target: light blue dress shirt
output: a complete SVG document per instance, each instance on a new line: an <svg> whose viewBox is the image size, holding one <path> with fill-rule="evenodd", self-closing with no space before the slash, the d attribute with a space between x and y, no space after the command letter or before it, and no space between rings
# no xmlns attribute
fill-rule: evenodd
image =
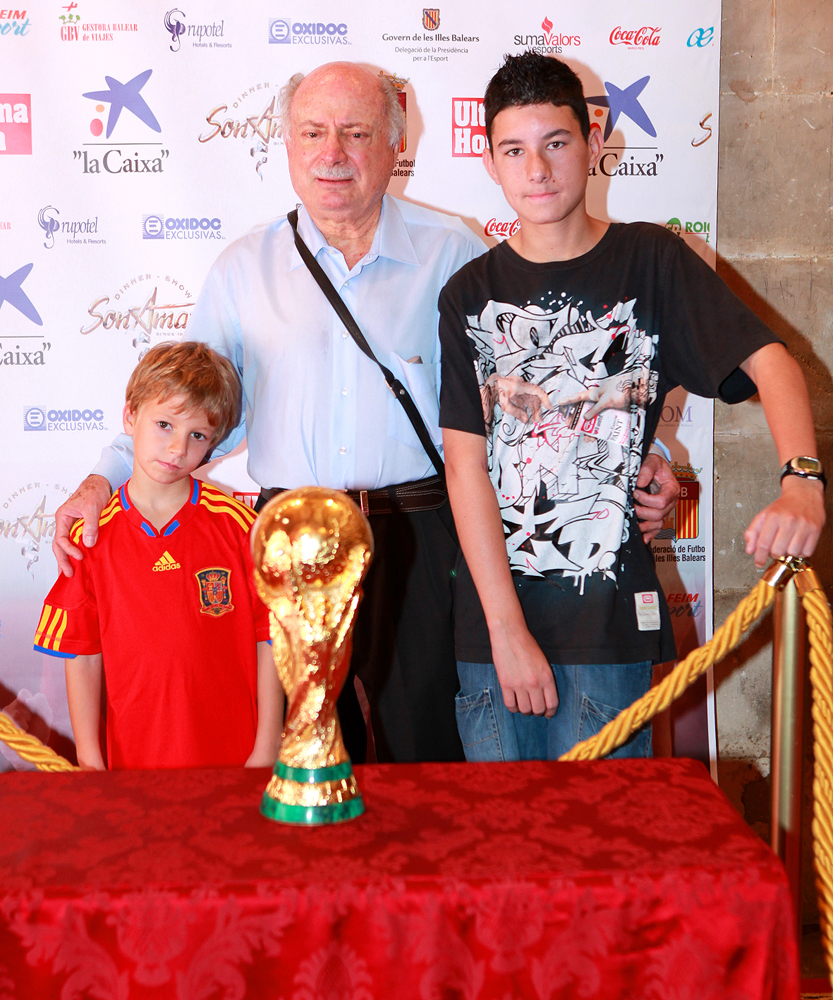
<svg viewBox="0 0 833 1000"><path fill-rule="evenodd" d="M359 350L297 253L289 223L283 218L256 228L228 247L213 264L188 325L188 337L202 340L232 360L242 377L245 409L238 427L213 451L214 456L228 453L247 436L249 475L263 487L316 485L353 489L371 489L430 477L435 471L403 409L388 388L378 367ZM438 294L447 280L465 263L483 253L486 247L461 220L386 195L370 251L349 271L341 252L329 246L303 207L299 208L299 232L354 316L376 356L407 386L438 448L439 383ZM95 472L105 476L115 488L128 478L132 465L131 438L121 434L104 452Z"/></svg>

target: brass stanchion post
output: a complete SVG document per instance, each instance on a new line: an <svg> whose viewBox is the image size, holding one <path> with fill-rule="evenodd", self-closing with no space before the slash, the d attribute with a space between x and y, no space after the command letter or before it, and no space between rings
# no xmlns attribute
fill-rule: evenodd
<svg viewBox="0 0 833 1000"><path fill-rule="evenodd" d="M805 629L804 614L795 580L792 576L783 588L776 591L774 619L771 768L772 807L771 812L771 846L784 863L794 904L799 943L801 939L801 851L802 733L805 645L804 637Z"/></svg>

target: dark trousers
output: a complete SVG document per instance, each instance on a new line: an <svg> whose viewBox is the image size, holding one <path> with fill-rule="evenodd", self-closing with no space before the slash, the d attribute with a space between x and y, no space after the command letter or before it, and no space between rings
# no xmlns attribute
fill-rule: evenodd
<svg viewBox="0 0 833 1000"><path fill-rule="evenodd" d="M366 731L353 680L353 672L359 676L368 697L377 757L382 762L455 761L465 759L456 725L455 698L458 689L453 628L454 574L459 548L449 503L438 509L410 513L372 514L368 517L374 535L374 556L363 586L363 597L355 621L351 670L338 701L338 711L348 752L356 763L365 760Z"/></svg>

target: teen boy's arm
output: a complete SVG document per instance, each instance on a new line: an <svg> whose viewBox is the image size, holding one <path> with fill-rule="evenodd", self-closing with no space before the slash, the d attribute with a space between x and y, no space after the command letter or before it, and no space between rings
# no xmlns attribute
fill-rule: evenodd
<svg viewBox="0 0 833 1000"><path fill-rule="evenodd" d="M755 382L781 466L798 456L817 458L818 454L806 384L799 365L781 344L771 343L753 353L740 367ZM820 480L787 475L781 481L781 496L756 516L745 533L746 552L754 555L756 567L763 567L768 557L793 556L809 557L813 554L826 518L824 507L824 487Z"/></svg>
<svg viewBox="0 0 833 1000"><path fill-rule="evenodd" d="M444 428L443 437L448 492L460 543L481 602L488 626L493 660L506 706L511 711L552 717L559 705L553 673L547 658L529 632L511 575L498 503L487 469L486 439L482 435Z"/></svg>
<svg viewBox="0 0 833 1000"><path fill-rule="evenodd" d="M276 761L280 747L282 735L285 695L277 673L273 658L271 645L265 641L257 642L257 699L258 721L254 748L244 766L249 767L272 767Z"/></svg>
<svg viewBox="0 0 833 1000"><path fill-rule="evenodd" d="M87 655L79 655L67 660L65 666L68 706L79 766L83 769L106 770L100 746L100 728L102 653Z"/></svg>

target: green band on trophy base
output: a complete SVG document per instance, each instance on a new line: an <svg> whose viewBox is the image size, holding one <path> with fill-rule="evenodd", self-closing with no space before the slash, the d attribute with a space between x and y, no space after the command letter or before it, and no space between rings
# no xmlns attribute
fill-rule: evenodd
<svg viewBox="0 0 833 1000"><path fill-rule="evenodd" d="M286 765L279 761L275 765L273 773L283 779L309 784L319 784L327 781L336 782L349 777L354 773L349 759L342 763L334 766L315 768L299 768Z"/></svg>
<svg viewBox="0 0 833 1000"><path fill-rule="evenodd" d="M331 823L349 820L364 813L363 801L360 795L347 801L321 806L306 806L285 804L264 793L261 803L260 811L263 816L281 822L299 825L311 825Z"/></svg>

